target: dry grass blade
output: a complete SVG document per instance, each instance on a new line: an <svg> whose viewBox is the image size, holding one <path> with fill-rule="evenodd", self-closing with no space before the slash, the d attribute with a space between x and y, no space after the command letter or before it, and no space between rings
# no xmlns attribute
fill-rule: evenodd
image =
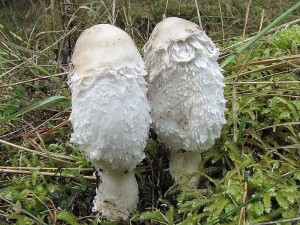
<svg viewBox="0 0 300 225"><path fill-rule="evenodd" d="M268 84L272 85L281 84L300 84L300 81L268 81L256 82L246 81L243 81L239 82L227 82L224 84L229 85L233 85L233 84L237 85L250 84L254 85L263 84Z"/></svg>
<svg viewBox="0 0 300 225"><path fill-rule="evenodd" d="M50 76L45 76L33 79L22 81L10 84L7 84L0 86L0 88L11 87L18 85L22 85L23 84L32 82L45 79L50 79L52 77L60 77L69 73L66 72L64 73L55 74Z"/></svg>
<svg viewBox="0 0 300 225"><path fill-rule="evenodd" d="M8 145L15 148L31 153L38 154L36 155L42 156L48 158L50 157L54 159L55 160L62 162L69 163L73 163L74 161L75 160L71 157L63 155L55 154L57 153L48 152L46 153L33 150L17 145L0 139L0 143L3 144Z"/></svg>
<svg viewBox="0 0 300 225"><path fill-rule="evenodd" d="M27 170L21 169L23 170L4 169L0 168L0 174L5 174L22 175L30 175L34 172L32 171ZM62 174L59 172L54 173L52 172L42 172L42 171L38 173L44 176L58 177L69 178L76 179L76 177L70 174ZM82 176L85 178L89 180L96 180L96 177L94 176Z"/></svg>
<svg viewBox="0 0 300 225"><path fill-rule="evenodd" d="M276 221L267 222L252 224L255 225L268 225L277 224L286 223L290 223L300 221L300 217L298 217L294 218L288 219Z"/></svg>
<svg viewBox="0 0 300 225"><path fill-rule="evenodd" d="M40 51L40 55L41 55L50 49L54 47L61 41L65 39L65 37L70 35L76 31L77 30L77 26L74 26L67 34L62 37L61 37L56 41L52 44ZM11 69L7 71L0 75L0 78L5 76L6 75L11 73L15 70L23 66L28 62L30 61L30 62L34 63L34 59L35 60L40 56L36 55L32 57L28 59L27 59L21 63L20 63Z"/></svg>
<svg viewBox="0 0 300 225"><path fill-rule="evenodd" d="M246 14L244 27L242 39L242 45L244 45L244 42L247 28L248 22L250 11L251 6L252 2L252 0L248 0L250 1L248 2L247 7Z"/></svg>
<svg viewBox="0 0 300 225"><path fill-rule="evenodd" d="M273 59L269 59L253 62L252 62L242 65L237 66L237 68L249 68L249 66L260 65L265 65L265 66L260 68L244 72L239 73L238 76L238 77L245 76L255 73L264 72L264 71L280 69L284 68L290 65L291 66L296 67L298 68L300 64L300 59L299 55L295 55L293 56L281 57ZM236 75L228 77L227 76L226 80L232 79L236 77Z"/></svg>
<svg viewBox="0 0 300 225"><path fill-rule="evenodd" d="M255 132L262 131L262 130L271 129L271 128L274 129L277 127L284 126L296 126L300 125L300 122L288 122L286 123L276 124L269 126L257 129Z"/></svg>
<svg viewBox="0 0 300 225"><path fill-rule="evenodd" d="M73 167L42 167L24 167L20 166L16 167L6 166L0 166L0 170L2 169L19 170L36 170L40 171L51 170L57 171L68 170L73 171L71 170L84 171L90 171L93 169L89 168Z"/></svg>

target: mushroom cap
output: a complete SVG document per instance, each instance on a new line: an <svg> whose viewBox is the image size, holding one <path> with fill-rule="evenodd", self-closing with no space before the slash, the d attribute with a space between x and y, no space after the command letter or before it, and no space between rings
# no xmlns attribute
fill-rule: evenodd
<svg viewBox="0 0 300 225"><path fill-rule="evenodd" d="M143 63L140 55L131 38L127 33L120 29L112 25L106 24L98 24L84 31L77 40L71 60L74 67L71 72L77 72L82 74L82 76L87 75L86 71L88 71L92 68L103 68L107 69L112 68L116 69L121 68L125 66L130 67L137 64L142 65Z"/></svg>
<svg viewBox="0 0 300 225"><path fill-rule="evenodd" d="M184 19L175 17L169 17L158 23L155 27L147 43L144 48L146 52L150 46L152 47L154 51L158 50L159 49L166 49L170 43L171 42L176 42L180 40L184 40L190 36L198 33L203 32L198 25L194 23Z"/></svg>

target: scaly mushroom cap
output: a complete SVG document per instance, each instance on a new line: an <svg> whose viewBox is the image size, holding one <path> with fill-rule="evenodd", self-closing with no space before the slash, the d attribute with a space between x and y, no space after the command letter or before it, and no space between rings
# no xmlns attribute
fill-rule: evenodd
<svg viewBox="0 0 300 225"><path fill-rule="evenodd" d="M86 30L81 34L76 43L72 57L72 63L74 67L73 71L79 72L83 76L85 76L87 71L91 68L112 68L117 69L119 68L136 66L136 64L142 66L143 62L139 53L132 40L128 34L122 30L112 25L106 24L98 24Z"/></svg>
<svg viewBox="0 0 300 225"><path fill-rule="evenodd" d="M225 101L223 91L224 86L223 79L220 68L217 61L219 55L219 51L209 37L195 24L189 21L183 19L171 17L164 20L155 27L145 47L145 65L149 73L148 81L149 85L149 89L148 96L152 110L151 113L153 121L153 125L156 130L161 141L163 142L174 151L181 149L188 151L205 151L213 145L215 139L219 137L222 126L225 122L224 114L225 108Z"/></svg>
<svg viewBox="0 0 300 225"><path fill-rule="evenodd" d="M72 93L72 111L70 117L73 128L73 132L71 136L71 142L77 145L85 157L90 160L99 172L100 178L94 201L94 210L110 220L127 219L129 215L136 207L138 200L138 186L134 175L132 171L145 156L143 152L147 139L150 120L150 107L146 96L147 88L144 78L146 74L143 61L131 38L123 31L111 25L101 24L85 30L77 41L72 59L73 67L69 76L69 82Z"/></svg>
<svg viewBox="0 0 300 225"><path fill-rule="evenodd" d="M143 150L146 144L150 119L149 113L150 109L146 95L147 89L144 77L147 73L144 69L144 64L142 59L130 36L120 29L112 25L104 24L98 24L84 31L78 39L72 58L73 68L70 73L69 78L70 87L72 91L72 111L70 117L73 127L73 132L71 137L71 141L79 146L80 151L97 167L107 172L112 171L130 171L145 157Z"/></svg>
<svg viewBox="0 0 300 225"><path fill-rule="evenodd" d="M171 42L183 41L187 38L193 34L197 34L201 32L198 25L187 20L175 17L170 17L165 19L156 25L145 47L145 51L149 51L148 50L150 47L155 51L159 49L167 49Z"/></svg>

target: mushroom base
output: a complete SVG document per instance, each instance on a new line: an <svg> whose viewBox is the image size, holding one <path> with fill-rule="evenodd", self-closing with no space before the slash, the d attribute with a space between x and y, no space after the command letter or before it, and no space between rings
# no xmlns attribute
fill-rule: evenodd
<svg viewBox="0 0 300 225"><path fill-rule="evenodd" d="M180 185L186 185L192 188L193 188L197 187L199 180L199 174L197 173L201 160L201 153L199 152L183 152L171 151L169 167L170 168L170 172L172 176L176 183Z"/></svg>
<svg viewBox="0 0 300 225"><path fill-rule="evenodd" d="M96 195L94 200L94 204L93 211L99 213L99 215L106 219L111 221L126 220L129 216L129 214L135 210L137 205L138 199L138 185L135 176L132 172L126 173L116 173L118 172L109 173L99 172L100 181L96 190Z"/></svg>

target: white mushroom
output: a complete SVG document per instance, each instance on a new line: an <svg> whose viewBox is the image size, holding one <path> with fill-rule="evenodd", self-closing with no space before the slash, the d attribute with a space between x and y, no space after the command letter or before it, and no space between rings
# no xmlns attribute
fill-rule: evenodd
<svg viewBox="0 0 300 225"><path fill-rule="evenodd" d="M110 220L127 219L129 214L135 209L138 201L138 188L136 179L132 171L145 156L143 150L146 144L150 119L149 113L150 109L146 95L147 89L144 78L146 74L143 61L131 38L124 31L111 25L101 24L92 27L84 31L77 40L72 59L73 68L70 72L69 82L72 93L72 111L70 117L73 128L73 132L71 136L71 142L77 145L85 157L92 162L96 169L99 170L100 180L96 193L93 210L97 211L103 216Z"/></svg>
<svg viewBox="0 0 300 225"><path fill-rule="evenodd" d="M219 55L219 51L209 37L195 24L191 22L180 18L170 17L157 24L152 33L149 40L145 46L145 66L149 73L148 79L149 89L148 97L151 105L151 113L153 121L153 126L157 133L160 140L171 150L170 165L170 172L177 183L183 184L187 183L190 187L195 187L198 181L198 177L195 173L198 169L201 159L201 152L208 150L214 143L215 139L219 137L222 126L225 122L224 114L225 108L225 101L223 91L224 86L223 79L220 68L217 61Z"/></svg>

